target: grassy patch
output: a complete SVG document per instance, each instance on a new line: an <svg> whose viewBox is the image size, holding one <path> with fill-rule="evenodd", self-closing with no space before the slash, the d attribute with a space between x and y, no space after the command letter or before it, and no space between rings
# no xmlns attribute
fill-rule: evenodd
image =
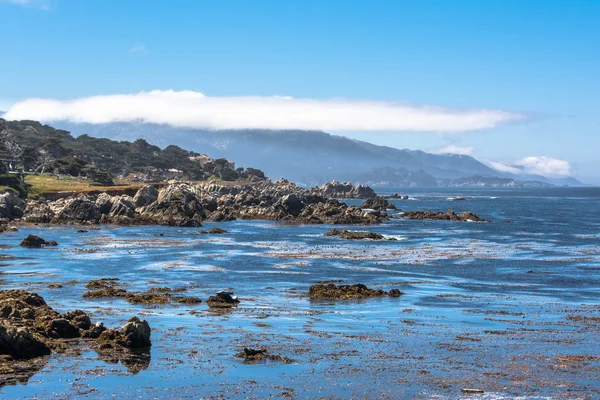
<svg viewBox="0 0 600 400"><path fill-rule="evenodd" d="M95 191L113 191L133 189L139 189L142 185L141 183L119 182L114 186L100 186L93 181L81 178L68 176L63 176L58 180L54 175L46 174L40 174L38 175L26 175L25 182L30 185L29 194L29 198L34 198L43 197L45 194L61 192L70 192L85 193Z"/></svg>

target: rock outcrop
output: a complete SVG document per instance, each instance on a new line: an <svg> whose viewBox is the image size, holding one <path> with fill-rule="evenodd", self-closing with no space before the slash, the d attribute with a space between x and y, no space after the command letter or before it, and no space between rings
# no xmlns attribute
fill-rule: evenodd
<svg viewBox="0 0 600 400"><path fill-rule="evenodd" d="M73 340L89 341L91 347L104 351L108 349L120 359L126 359L131 356L130 350L147 348L151 345L150 338L151 330L147 322L133 317L122 328L108 330L100 323L93 324L87 314L81 310L75 310L60 314L49 306L41 296L24 290L1 290L0 295L0 385L21 381L25 381L43 365L38 359L54 352L65 352ZM31 360L26 363L22 360Z"/></svg>
<svg viewBox="0 0 600 400"><path fill-rule="evenodd" d="M367 199L376 197L377 195L373 189L367 186L364 186L360 184L353 185L349 182L342 183L337 181L332 181L332 182L325 184L317 189L325 196L332 198L359 199Z"/></svg>
<svg viewBox="0 0 600 400"><path fill-rule="evenodd" d="M369 232L352 231L344 230L341 231L335 228L330 231L324 234L326 235L324 236L337 237L350 240L363 240L367 239L372 240L396 240L395 238L391 238L387 239L382 235L377 233Z"/></svg>
<svg viewBox="0 0 600 400"><path fill-rule="evenodd" d="M19 218L23 216L26 205L24 201L18 197L18 195L12 191L7 191L7 192L0 194L0 218L10 219Z"/></svg>
<svg viewBox="0 0 600 400"><path fill-rule="evenodd" d="M489 222L489 220L484 219L471 212L463 212L457 215L453 210L449 210L445 213L441 211L437 212L431 211L416 211L404 212L402 215L403 218L411 219L424 220L445 220L450 221L473 222Z"/></svg>
<svg viewBox="0 0 600 400"><path fill-rule="evenodd" d="M389 210L393 210L397 209L396 206L390 203L383 197L379 196L367 199L361 206L362 209L371 209L381 211Z"/></svg>
<svg viewBox="0 0 600 400"><path fill-rule="evenodd" d="M238 185L218 184L214 182L202 182L194 184L180 183L171 184L158 190L152 186L146 186L140 189L133 198L126 196L110 196L104 193L95 196L89 195L80 195L52 202L46 201L30 201L25 211L24 220L31 222L77 223L110 223L123 225L138 224L152 224L189 227L201 226L203 221L229 221L237 219L255 219L279 221L289 223L322 224L376 224L388 219L387 215L379 211L368 211L355 206L349 206L334 198L376 198L375 192L366 186L335 182L325 185L320 188L303 189L285 180L275 182L265 181L250 184Z"/></svg>
<svg viewBox="0 0 600 400"><path fill-rule="evenodd" d="M365 284L342 285L331 284L315 284L310 287L308 296L312 299L335 300L364 299L374 297L383 297L387 296L392 297L399 297L404 294L397 289L393 289L388 292L381 289L369 289Z"/></svg>

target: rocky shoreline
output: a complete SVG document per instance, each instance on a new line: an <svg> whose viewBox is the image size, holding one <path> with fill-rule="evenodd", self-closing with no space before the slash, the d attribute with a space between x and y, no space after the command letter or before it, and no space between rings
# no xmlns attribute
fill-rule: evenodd
<svg viewBox="0 0 600 400"><path fill-rule="evenodd" d="M74 310L61 314L49 306L41 296L24 290L1 290L0 295L0 386L21 382L25 382L45 365L45 358L53 353L66 353L76 351L72 348L80 342L85 342L98 353L101 358L119 360L126 364L131 360L136 366L141 351L149 354L151 330L147 322L134 317L130 318L126 324L119 329L108 329L100 322L93 324L90 318L84 311Z"/></svg>
<svg viewBox="0 0 600 400"><path fill-rule="evenodd" d="M266 220L303 224L376 224L388 219L387 215L379 211L364 210L355 206L350 206L335 198L372 198L377 196L372 189L364 186L332 182L318 188L304 189L282 179L275 182L267 181L250 184L230 186L213 182L187 183L173 183L159 189L151 185L142 187L133 197L125 195L111 196L105 192L95 195L80 194L53 201L43 199L24 201L12 193L6 193L0 196L0 217L10 221L14 220L30 223L55 223L138 225L161 225L191 227L201 226L204 221L229 221L237 219Z"/></svg>

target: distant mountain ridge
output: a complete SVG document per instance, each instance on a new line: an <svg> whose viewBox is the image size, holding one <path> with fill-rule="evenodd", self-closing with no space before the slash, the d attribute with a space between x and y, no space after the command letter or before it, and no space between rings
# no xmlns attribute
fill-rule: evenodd
<svg viewBox="0 0 600 400"><path fill-rule="evenodd" d="M549 182L546 178L535 176L521 177L497 171L468 155L448 154L433 154L418 150L399 149L347 138L319 131L223 130L208 130L172 127L168 125L137 123L79 124L67 122L51 122L52 126L70 131L75 135L85 134L117 140L135 141L138 137L160 147L175 145L194 151L235 160L240 165L251 165L264 171L266 175L274 179L282 177L306 185L316 185L335 180L363 182L384 182L391 185L418 186L430 186L439 180L450 181L463 178L478 177L486 178L495 177L512 179L516 181L525 180ZM575 180L572 184L580 183Z"/></svg>

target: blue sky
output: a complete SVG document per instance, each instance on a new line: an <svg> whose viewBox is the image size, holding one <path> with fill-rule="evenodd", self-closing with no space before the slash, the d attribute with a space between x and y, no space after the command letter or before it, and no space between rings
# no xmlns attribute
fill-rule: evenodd
<svg viewBox="0 0 600 400"><path fill-rule="evenodd" d="M401 148L436 150L451 145L473 154L477 159L512 164L527 157L545 157L568 161L570 170L587 182L600 183L600 158L596 156L600 141L600 0L525 0L306 1L220 1L0 0L0 8L3 61L0 65L0 108L7 109L20 100L37 97L61 100L101 95L127 94L154 90L197 91L211 97L266 96L278 95L311 100L344 99L366 101L382 101L411 106L431 106L462 110L499 110L524 116L486 129L469 129L465 132L441 133L438 128L408 132L400 128L368 130L338 128L335 133Z"/></svg>

